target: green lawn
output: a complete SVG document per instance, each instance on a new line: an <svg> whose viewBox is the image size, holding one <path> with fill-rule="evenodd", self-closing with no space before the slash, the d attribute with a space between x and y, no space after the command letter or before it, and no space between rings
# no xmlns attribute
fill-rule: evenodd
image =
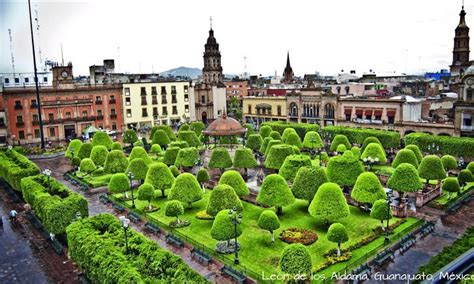
<svg viewBox="0 0 474 284"><path fill-rule="evenodd" d="M105 186L109 183L110 177L111 179L112 174L102 174L104 175L96 176L92 176L90 175L83 178L82 180L87 183L91 185L90 186L94 188L98 187Z"/></svg>
<svg viewBox="0 0 474 284"><path fill-rule="evenodd" d="M278 262L282 252L287 244L276 238L275 244L271 245L271 237L269 233L258 228L257 221L260 214L264 209L243 201L244 208L243 215L243 233L239 238L239 242L242 246L239 255L241 264L259 274L263 273L270 274L278 271ZM307 202L298 199L293 205L284 208L283 214L280 218L281 226L275 233L276 237L282 230L292 227L304 228L314 230L318 235L318 241L307 247L312 255L313 267L317 267L325 261L323 254L329 250L335 248L337 245L326 240L326 228L317 225L307 211ZM191 221L191 225L176 230L213 250L217 242L209 235L213 220L200 220L195 218L196 213L205 209L210 195L208 190L202 200L193 204L193 209L185 209L185 214L181 217ZM343 247L356 243L371 234L373 228L380 226L380 221L370 218L367 212L361 212L358 208L350 207L351 215L340 222L347 227L350 239ZM175 219L164 216L164 204L167 200L159 198L152 203L162 209L161 210L148 214L166 224ZM354 251L352 261L384 242L382 237L364 247ZM141 210L148 203L143 201L136 201L137 210ZM410 219L398 228L404 228L414 223L416 219ZM338 270L346 265L342 263L329 268ZM131 200L126 202L131 205Z"/></svg>
<svg viewBox="0 0 474 284"><path fill-rule="evenodd" d="M444 191L443 190L441 196L434 200L433 202L438 204L439 205L443 206L450 202L455 200L458 198L458 194L456 193L452 193L450 199L448 199L448 193ZM474 182L469 182L464 188L461 192L462 193L464 193L474 188Z"/></svg>

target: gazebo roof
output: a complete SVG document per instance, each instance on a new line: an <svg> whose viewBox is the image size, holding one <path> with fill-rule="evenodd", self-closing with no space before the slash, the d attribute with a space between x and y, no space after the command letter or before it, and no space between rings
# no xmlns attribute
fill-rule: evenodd
<svg viewBox="0 0 474 284"><path fill-rule="evenodd" d="M225 136L238 135L246 133L247 129L241 125L238 121L233 118L226 116L228 115L224 112L222 116L211 123L202 133L209 136Z"/></svg>

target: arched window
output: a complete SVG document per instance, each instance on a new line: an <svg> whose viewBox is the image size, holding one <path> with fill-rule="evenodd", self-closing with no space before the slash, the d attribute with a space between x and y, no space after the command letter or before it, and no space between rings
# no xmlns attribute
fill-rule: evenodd
<svg viewBox="0 0 474 284"><path fill-rule="evenodd" d="M325 118L334 119L334 107L333 105L328 103L329 104L326 104L324 109L325 113L324 114Z"/></svg>
<svg viewBox="0 0 474 284"><path fill-rule="evenodd" d="M292 102L290 105L290 116L298 116L298 108L296 104L297 103Z"/></svg>

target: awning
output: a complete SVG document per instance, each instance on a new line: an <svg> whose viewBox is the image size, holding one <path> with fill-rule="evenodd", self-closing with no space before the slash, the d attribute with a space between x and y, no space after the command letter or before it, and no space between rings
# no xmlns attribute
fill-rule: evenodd
<svg viewBox="0 0 474 284"><path fill-rule="evenodd" d="M394 117L396 112L396 109L387 109L387 116Z"/></svg>
<svg viewBox="0 0 474 284"><path fill-rule="evenodd" d="M371 109L369 110L365 110L365 115L367 116L371 116L373 111Z"/></svg>
<svg viewBox="0 0 474 284"><path fill-rule="evenodd" d="M344 114L349 115L353 114L352 113L352 108L347 108L345 109L344 110Z"/></svg>
<svg viewBox="0 0 474 284"><path fill-rule="evenodd" d="M374 110L374 115L377 116L382 116L382 110Z"/></svg>
<svg viewBox="0 0 474 284"><path fill-rule="evenodd" d="M363 113L363 109L356 109L356 115L362 115Z"/></svg>

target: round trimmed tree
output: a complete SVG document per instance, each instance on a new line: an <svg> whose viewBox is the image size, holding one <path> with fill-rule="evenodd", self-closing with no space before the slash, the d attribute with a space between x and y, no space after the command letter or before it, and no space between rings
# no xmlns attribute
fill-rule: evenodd
<svg viewBox="0 0 474 284"><path fill-rule="evenodd" d="M415 167L417 168L418 166L418 160L415 154L412 150L405 148L406 149L401 149L396 155L396 156L391 165L394 168L403 163L407 163L411 164Z"/></svg>
<svg viewBox="0 0 474 284"><path fill-rule="evenodd" d="M370 172L365 172L360 174L356 181L353 189L351 193L351 197L356 201L361 203L365 203L372 204L377 200L386 198L386 194L378 178L374 173Z"/></svg>
<svg viewBox="0 0 474 284"><path fill-rule="evenodd" d="M152 140L152 144L157 144L161 146L162 147L164 147L171 142L170 139L164 130L156 130L153 135Z"/></svg>
<svg viewBox="0 0 474 284"><path fill-rule="evenodd" d="M189 148L184 148L179 150L175 162L175 166L178 167L193 167L199 159L199 155L198 150L194 147L187 147Z"/></svg>
<svg viewBox="0 0 474 284"><path fill-rule="evenodd" d="M288 156L294 154L294 150L292 146L284 144L279 144L271 147L266 158L264 163L265 167L270 169L279 170L283 164L283 163Z"/></svg>
<svg viewBox="0 0 474 284"><path fill-rule="evenodd" d="M303 147L307 149L319 149L324 147L323 141L317 131L308 131L305 135L305 136L303 140Z"/></svg>
<svg viewBox="0 0 474 284"><path fill-rule="evenodd" d="M422 159L423 159L423 155L421 151L417 145L411 144L410 145L406 145L405 148L406 149L412 150L416 157L418 161L418 164L421 163Z"/></svg>
<svg viewBox="0 0 474 284"><path fill-rule="evenodd" d="M100 131L96 132L95 132L92 138L92 146L96 146L100 145L104 146L108 149L112 149L111 148L113 142L109 135L107 133Z"/></svg>
<svg viewBox="0 0 474 284"><path fill-rule="evenodd" d="M458 175L458 180L463 189L464 189L465 185L469 182L473 182L474 181L474 177L472 173L467 169L463 169L465 170L461 170Z"/></svg>
<svg viewBox="0 0 474 284"><path fill-rule="evenodd" d="M343 194L341 189L338 184L330 182L321 185L317 191L308 209L310 215L319 223L326 225L336 222L343 218L344 218L350 215L349 207Z"/></svg>
<svg viewBox="0 0 474 284"><path fill-rule="evenodd" d="M434 155L428 155L423 158L418 168L418 173L421 178L426 179L426 184L428 184L430 179L431 180L440 180L445 178L447 176L440 158L438 156Z"/></svg>
<svg viewBox="0 0 474 284"><path fill-rule="evenodd" d="M129 145L132 146L137 140L138 142L138 137L136 133L133 129L127 129L123 135L122 139L123 143L131 144Z"/></svg>
<svg viewBox="0 0 474 284"><path fill-rule="evenodd" d="M248 138L249 135L255 134L255 131L253 125L249 123L245 123L244 122L243 127L247 129L246 133L245 138Z"/></svg>
<svg viewBox="0 0 474 284"><path fill-rule="evenodd" d="M269 136L272 131L272 128L271 127L267 125L264 125L260 127L259 133L263 139Z"/></svg>
<svg viewBox="0 0 474 284"><path fill-rule="evenodd" d="M275 131L271 131L270 135L268 136L275 140L281 140L281 136L279 132Z"/></svg>
<svg viewBox="0 0 474 284"><path fill-rule="evenodd" d="M205 168L202 168L198 170L197 177L196 177L198 182L200 183L204 190L204 183L209 181L210 180L210 176L208 172Z"/></svg>
<svg viewBox="0 0 474 284"><path fill-rule="evenodd" d="M138 189L138 200L147 201L148 201L148 211L152 211L152 207L151 202L155 195L155 191L153 185L147 183L143 183L145 184L140 185Z"/></svg>
<svg viewBox="0 0 474 284"><path fill-rule="evenodd" d="M344 135L339 134L334 137L330 147L330 151L334 153L337 149L338 145L342 144L347 148L345 149L350 149L351 147L351 145L348 139L345 135Z"/></svg>
<svg viewBox="0 0 474 284"><path fill-rule="evenodd" d="M346 228L340 223L333 223L329 228L326 236L329 241L337 244L338 248L337 249L337 256L339 257L341 254L341 244L348 241L349 238L347 232Z"/></svg>
<svg viewBox="0 0 474 284"><path fill-rule="evenodd" d="M145 161L141 158L134 158L129 164L127 170L127 172L131 172L133 175L135 180L137 180L141 181L145 180L148 169L148 166Z"/></svg>
<svg viewBox="0 0 474 284"><path fill-rule="evenodd" d="M273 146L282 144L284 143L280 140L275 140L273 139L269 141L266 147L265 153L264 153L267 157L268 155L270 150Z"/></svg>
<svg viewBox="0 0 474 284"><path fill-rule="evenodd" d="M179 135L179 132L185 131L189 131L190 130L190 126L187 124L186 123L182 124L179 128L178 133Z"/></svg>
<svg viewBox="0 0 474 284"><path fill-rule="evenodd" d="M194 131L198 137L199 136L200 136L202 132L206 127L204 123L201 121L193 121L191 124L190 130Z"/></svg>
<svg viewBox="0 0 474 284"><path fill-rule="evenodd" d="M209 163L209 168L214 169L212 168L224 169L232 167L232 160L227 149L225 148L220 147L213 149L211 155Z"/></svg>
<svg viewBox="0 0 474 284"><path fill-rule="evenodd" d="M265 177L259 192L257 196L256 201L261 204L272 207L276 207L277 211L277 214L282 215L282 207L290 205L295 201L295 199L289 188L287 183L283 177L277 174L272 174Z"/></svg>
<svg viewBox="0 0 474 284"><path fill-rule="evenodd" d="M189 144L185 141L172 141L169 145L169 147L177 147L181 149L186 148L190 147L189 146Z"/></svg>
<svg viewBox="0 0 474 284"><path fill-rule="evenodd" d="M467 166L466 169L468 169L474 176L474 162L470 162Z"/></svg>
<svg viewBox="0 0 474 284"><path fill-rule="evenodd" d="M251 149L255 152L259 151L262 145L263 141L262 136L259 134L249 134L246 143L246 147L250 148Z"/></svg>
<svg viewBox="0 0 474 284"><path fill-rule="evenodd" d="M274 139L270 138L272 137L267 137L265 138L264 138L261 146L259 150L259 151L261 154L265 154L266 152L267 147L269 142Z"/></svg>
<svg viewBox="0 0 474 284"><path fill-rule="evenodd" d="M226 241L228 242L233 239L240 236L242 233L242 227L240 223L236 225L236 231L234 225L229 216L229 210L223 210L218 212L214 219L213 224L211 228L211 237L218 241Z"/></svg>
<svg viewBox="0 0 474 284"><path fill-rule="evenodd" d="M144 145L142 141L139 140L137 141L133 144L133 147L144 147Z"/></svg>
<svg viewBox="0 0 474 284"><path fill-rule="evenodd" d="M355 146L353 146L350 150L355 157L358 158L361 156L361 151L359 147Z"/></svg>
<svg viewBox="0 0 474 284"><path fill-rule="evenodd" d="M231 209L235 208L239 212L243 212L243 207L242 203L232 187L228 185L224 184L219 184L212 190L209 199L206 211L207 214L214 216L219 212L225 209Z"/></svg>
<svg viewBox="0 0 474 284"><path fill-rule="evenodd" d="M79 151L80 152L76 153L78 158L82 159L81 160L85 158L90 158L91 152L93 147L91 143L87 142L85 143L84 143L80 146Z"/></svg>
<svg viewBox="0 0 474 284"><path fill-rule="evenodd" d="M308 166L304 167L301 167L298 171L291 189L293 194L295 198L300 199L307 200L309 204L313 199L317 191L320 186L328 181L328 179L324 168L313 166Z"/></svg>
<svg viewBox="0 0 474 284"><path fill-rule="evenodd" d="M154 144L151 146L150 153L157 155L161 153L162 151L161 146L158 144Z"/></svg>
<svg viewBox="0 0 474 284"><path fill-rule="evenodd" d="M174 165L170 165L172 166L169 166L169 168L171 172L175 178L181 174L181 173L178 168Z"/></svg>
<svg viewBox="0 0 474 284"><path fill-rule="evenodd" d="M107 155L109 152L105 146L99 145L98 146L94 146L92 149L90 157L94 162L96 166L104 167L102 166L104 166Z"/></svg>
<svg viewBox="0 0 474 284"><path fill-rule="evenodd" d="M183 173L178 176L175 181L171 188L169 199L172 200L178 200L184 203L188 203L188 208L192 208L192 203L200 200L204 197L200 186L194 175L187 173Z"/></svg>
<svg viewBox="0 0 474 284"><path fill-rule="evenodd" d="M178 147L171 146L166 149L163 159L163 162L167 165L174 165L176 161L177 156L180 150L180 148Z"/></svg>
<svg viewBox="0 0 474 284"><path fill-rule="evenodd" d="M179 225L180 219L179 221L179 216L184 214L184 210L183 206L181 202L177 200L173 200L166 202L165 209L165 216L170 217L176 217L176 221Z"/></svg>
<svg viewBox="0 0 474 284"><path fill-rule="evenodd" d="M250 148L245 148L239 147L235 152L234 158L233 165L236 168L244 168L246 173L248 168L254 168L258 166L258 164Z"/></svg>
<svg viewBox="0 0 474 284"><path fill-rule="evenodd" d="M337 147L336 152L339 154L343 154L347 149L345 145L343 144L339 144Z"/></svg>
<svg viewBox="0 0 474 284"><path fill-rule="evenodd" d="M284 177L287 181L292 181L294 180L299 169L306 166L311 166L311 160L309 156L305 155L294 155L296 154L287 156L283 163L283 164L279 170L279 174Z"/></svg>
<svg viewBox="0 0 474 284"><path fill-rule="evenodd" d="M224 172L220 178L219 180L219 184L225 184L231 186L239 197L247 196L250 193L248 188L244 180L238 171L233 170L229 170L225 172Z"/></svg>
<svg viewBox="0 0 474 284"><path fill-rule="evenodd" d="M260 215L260 216L258 220L258 225L261 229L269 231L272 237L272 243L276 242L275 241L274 234L272 233L276 230L280 228L280 224L279 219L275 212L271 210L264 210Z"/></svg>
<svg viewBox="0 0 474 284"><path fill-rule="evenodd" d="M455 158L451 155L445 155L441 157L441 161L443 166L446 172L447 171L454 170L458 168L457 162Z"/></svg>
<svg viewBox="0 0 474 284"><path fill-rule="evenodd" d="M123 151L123 148L121 143L117 141L115 142L113 142L111 148L111 150L118 150Z"/></svg>
<svg viewBox="0 0 474 284"><path fill-rule="evenodd" d="M443 182L442 186L442 190L448 193L448 199L451 199L451 194L454 193L459 193L461 190L459 183L457 178L453 177L447 177Z"/></svg>
<svg viewBox="0 0 474 284"><path fill-rule="evenodd" d="M130 185L129 180L126 174L122 173L116 173L112 175L108 184L108 189L111 194L125 193L124 194L126 199L128 199L128 195L127 191L130 190Z"/></svg>
<svg viewBox="0 0 474 284"><path fill-rule="evenodd" d="M329 181L339 184L341 186L353 186L355 183L359 175L364 172L364 168L357 158L349 151L345 151L343 155L340 155L330 158L327 167L326 171Z"/></svg>
<svg viewBox="0 0 474 284"><path fill-rule="evenodd" d="M381 226L384 231L386 230L384 227L383 221L387 219L387 229L389 220L392 218L392 213L391 209L389 205L385 200L381 199L376 201L375 201L372 207L370 214L371 217L377 220L381 220Z"/></svg>
<svg viewBox="0 0 474 284"><path fill-rule="evenodd" d="M104 167L104 171L107 173L112 173L110 174L119 173L124 173L126 170L128 166L128 161L125 155L122 151L118 150L113 150L107 154Z"/></svg>
<svg viewBox="0 0 474 284"><path fill-rule="evenodd" d="M417 169L413 165L406 163L402 163L396 168L394 172L390 177L387 182L387 187L398 192L401 198L405 192L416 192L420 190L423 186L420 180Z"/></svg>
<svg viewBox="0 0 474 284"><path fill-rule="evenodd" d="M156 127L156 131L161 130L165 131L165 132L171 141L175 141L177 138L175 134L171 128L171 126L167 125L161 125ZM152 137L154 136L149 136Z"/></svg>
<svg viewBox="0 0 474 284"><path fill-rule="evenodd" d="M292 134L296 134L297 136L297 133L295 129L293 128L285 128L283 131L283 133L281 137L281 139L284 143L288 143L287 142L288 137Z"/></svg>
<svg viewBox="0 0 474 284"><path fill-rule="evenodd" d="M387 162L387 157L386 159L385 151L381 145L377 143L369 143L365 148L360 157L362 160L365 159L369 159L369 158L373 159L379 163L383 164Z"/></svg>
<svg viewBox="0 0 474 284"><path fill-rule="evenodd" d="M81 160L80 165L80 172L85 173L87 176L96 170L96 166L92 159L88 158L84 158L86 159Z"/></svg>
<svg viewBox="0 0 474 284"><path fill-rule="evenodd" d="M178 140L182 141L186 141L188 143L189 147L196 147L201 146L201 143L198 137L194 131L190 131L189 130L185 131L179 131L178 136Z"/></svg>
<svg viewBox="0 0 474 284"><path fill-rule="evenodd" d="M367 146L371 143L376 143L383 147L383 146L379 140L378 138L372 136L368 136L370 137L365 138L362 145L362 150L361 148L362 152L363 152Z"/></svg>
<svg viewBox="0 0 474 284"><path fill-rule="evenodd" d="M287 138L285 144L291 145L297 147L299 149L303 148L303 142L302 144L301 139L298 134L294 133L290 133Z"/></svg>
<svg viewBox="0 0 474 284"><path fill-rule="evenodd" d="M164 163L158 162L159 163L154 163L150 165L146 175L145 182L150 184L157 190L161 191L163 197L166 197L165 190L171 188L175 180L175 178L172 173L170 169Z"/></svg>
<svg viewBox="0 0 474 284"><path fill-rule="evenodd" d="M134 159L141 158L147 165L151 164L152 161L145 149L142 147L134 147L131 152L129 156L129 162L133 161Z"/></svg>
<svg viewBox="0 0 474 284"><path fill-rule="evenodd" d="M81 140L77 139L73 139L69 144L65 153L65 156L69 158L75 157L77 156L80 148L82 144L83 144Z"/></svg>
<svg viewBox="0 0 474 284"><path fill-rule="evenodd" d="M296 276L301 277L308 279L311 273L312 269L312 263L311 256L307 248L303 244L297 243L286 246L282 254L279 264L281 271L288 274L292 276Z"/></svg>

